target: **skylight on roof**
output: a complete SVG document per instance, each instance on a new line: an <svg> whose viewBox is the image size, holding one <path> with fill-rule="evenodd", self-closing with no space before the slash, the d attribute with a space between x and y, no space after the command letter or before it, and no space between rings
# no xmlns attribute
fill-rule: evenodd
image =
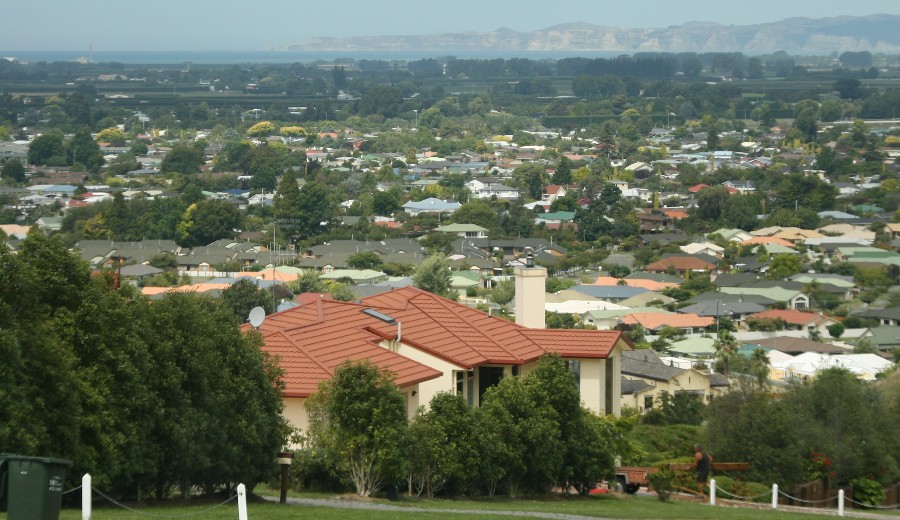
<svg viewBox="0 0 900 520"><path fill-rule="evenodd" d="M370 308L365 308L361 312L392 325L396 324L396 320L392 317L382 313Z"/></svg>

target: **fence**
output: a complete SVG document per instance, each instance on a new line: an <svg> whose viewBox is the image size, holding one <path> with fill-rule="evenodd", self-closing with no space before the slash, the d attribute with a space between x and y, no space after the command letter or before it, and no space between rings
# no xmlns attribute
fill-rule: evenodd
<svg viewBox="0 0 900 520"><path fill-rule="evenodd" d="M709 501L710 505L716 505L719 493L726 497L744 501L755 501L769 497L772 509L776 509L780 506L794 506L836 509L838 516L844 516L845 508L849 506L873 510L884 510L900 508L897 498L900 493L900 484L896 484L885 489L885 499L881 505L869 505L853 500L852 495L852 487L847 494L844 489L832 490L826 481L816 481L798 486L795 490L795 494L800 496L791 495L779 490L778 484L773 484L771 491L755 496L742 496L733 494L723 490L717 489L715 479L711 479L710 484L710 494Z"/></svg>
<svg viewBox="0 0 900 520"><path fill-rule="evenodd" d="M236 498L238 505L238 514L239 520L248 520L247 505L247 496L245 484L238 484L236 494L232 496L220 503L199 511L187 514L169 515L143 512L129 507L115 500L92 486L91 474L85 474L82 478L82 485L62 493L66 494L81 490L82 501L82 520L91 520L92 516L93 502L93 493L95 493L115 506L137 514L157 518L185 518L200 515L221 507L235 500Z"/></svg>

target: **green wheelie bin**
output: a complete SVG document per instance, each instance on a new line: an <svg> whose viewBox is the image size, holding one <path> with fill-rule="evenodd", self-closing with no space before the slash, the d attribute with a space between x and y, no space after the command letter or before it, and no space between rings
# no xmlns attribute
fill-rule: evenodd
<svg viewBox="0 0 900 520"><path fill-rule="evenodd" d="M58 520L60 509L66 467L73 465L71 460L26 456L11 454L0 454L0 504L5 504L9 520Z"/></svg>

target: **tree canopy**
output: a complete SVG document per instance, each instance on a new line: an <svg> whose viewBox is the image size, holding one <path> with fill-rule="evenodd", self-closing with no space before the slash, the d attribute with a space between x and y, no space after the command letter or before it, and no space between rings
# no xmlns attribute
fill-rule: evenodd
<svg viewBox="0 0 900 520"><path fill-rule="evenodd" d="M0 442L6 451L72 459L76 465L68 478L72 482L87 471L93 475L95 484L118 498L133 499L143 494L163 498L176 488L186 493L195 486L206 494L241 481L252 485L268 477L271 457L286 442L287 430L282 415L278 369L260 350L260 336L241 333L231 312L209 298L192 294L173 294L151 304L128 283L117 289L111 272L93 278L86 264L55 240L33 229L14 255L4 248L0 253L0 356Z"/></svg>

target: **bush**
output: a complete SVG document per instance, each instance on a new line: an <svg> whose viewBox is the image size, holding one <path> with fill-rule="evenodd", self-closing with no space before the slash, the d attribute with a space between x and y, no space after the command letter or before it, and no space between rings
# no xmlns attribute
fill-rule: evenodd
<svg viewBox="0 0 900 520"><path fill-rule="evenodd" d="M861 477L851 481L853 492L853 500L858 503L864 506L877 506L882 504L884 500L884 490L881 484L877 481L865 477Z"/></svg>
<svg viewBox="0 0 900 520"><path fill-rule="evenodd" d="M764 503L770 500L770 487L761 483L744 481L739 478L724 476L714 476L719 496L726 499L746 499L751 501Z"/></svg>
<svg viewBox="0 0 900 520"><path fill-rule="evenodd" d="M657 472L648 474L647 479L651 487L657 494L658 499L663 502L668 501L675 489L675 485L676 477L673 471L664 466Z"/></svg>
<svg viewBox="0 0 900 520"><path fill-rule="evenodd" d="M335 474L333 470L333 461L329 461L327 456L323 451L307 448L295 452L295 457L290 467L290 481L292 490L300 492L347 492L350 488L346 482L342 482ZM280 477L276 477L273 487L279 488Z"/></svg>

